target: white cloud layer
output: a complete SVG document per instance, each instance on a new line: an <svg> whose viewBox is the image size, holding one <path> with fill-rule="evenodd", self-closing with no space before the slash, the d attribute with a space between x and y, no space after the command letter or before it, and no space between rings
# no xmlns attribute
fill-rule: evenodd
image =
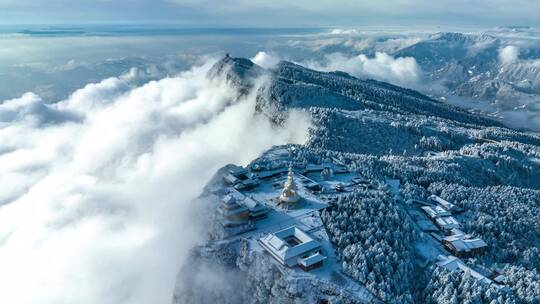
<svg viewBox="0 0 540 304"><path fill-rule="evenodd" d="M405 57L395 58L385 53L377 52L372 59L363 54L356 56L348 57L340 53L334 53L325 56L325 62L310 62L306 63L307 66L314 69L324 71L343 71L360 78L371 78L388 82L399 85L410 87L415 87L421 76L421 69L417 64L415 59L411 57Z"/></svg>
<svg viewBox="0 0 540 304"><path fill-rule="evenodd" d="M275 67L280 61L279 57L273 54L269 54L269 53L263 51L259 51L252 59L251 57L251 61L260 66L267 69L271 69Z"/></svg>
<svg viewBox="0 0 540 304"><path fill-rule="evenodd" d="M509 45L499 50L499 59L502 64L508 64L513 63L518 61L519 57L519 48L516 46Z"/></svg>
<svg viewBox="0 0 540 304"><path fill-rule="evenodd" d="M329 33L331 35L357 35L361 33L358 30L354 29L346 29L334 28L336 29L332 29Z"/></svg>
<svg viewBox="0 0 540 304"><path fill-rule="evenodd" d="M66 100L54 105L47 105L35 94L25 94L20 98L0 103L0 287L0 303L20 304L35 303L92 303L169 303L178 269L189 248L196 244L201 228L193 218L196 207L188 202L199 194L206 182L218 168L230 162L245 164L273 144L302 143L306 138L309 120L303 113L294 112L284 128L276 128L265 119L254 114L255 95L249 95L236 102L237 93L220 79L209 80L205 76L210 63L177 76L163 79L130 90L124 78L110 78L79 90Z"/></svg>

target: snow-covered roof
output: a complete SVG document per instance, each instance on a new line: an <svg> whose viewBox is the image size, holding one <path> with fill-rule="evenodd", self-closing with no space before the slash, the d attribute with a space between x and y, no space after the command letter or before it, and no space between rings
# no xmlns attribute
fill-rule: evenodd
<svg viewBox="0 0 540 304"><path fill-rule="evenodd" d="M233 207L228 208L223 208L223 207L218 209L221 214L227 217L227 216L231 216L245 212L249 211L249 209L243 206L237 205L239 204L230 205Z"/></svg>
<svg viewBox="0 0 540 304"><path fill-rule="evenodd" d="M313 265L319 262L324 261L327 257L317 252L317 253L311 255L305 258L299 258L298 261L299 264L305 267L308 267Z"/></svg>
<svg viewBox="0 0 540 304"><path fill-rule="evenodd" d="M258 178L265 179L263 178L268 178L273 176L287 172L288 172L288 168L285 167L274 170L268 171L264 171L257 173Z"/></svg>
<svg viewBox="0 0 540 304"><path fill-rule="evenodd" d="M234 187L237 190L242 190L255 187L259 185L259 181L256 179L250 178L248 178L235 184Z"/></svg>
<svg viewBox="0 0 540 304"><path fill-rule="evenodd" d="M252 198L248 196L242 202L245 206L251 210L255 208L260 204Z"/></svg>
<svg viewBox="0 0 540 304"><path fill-rule="evenodd" d="M493 279L495 282L505 284L507 283L507 277L505 276L506 275L500 274L494 278Z"/></svg>
<svg viewBox="0 0 540 304"><path fill-rule="evenodd" d="M227 217L233 215L248 211L248 208L242 205L238 204L237 198L236 198L234 194L227 194L222 198L222 202L223 202L218 209L221 214Z"/></svg>
<svg viewBox="0 0 540 304"><path fill-rule="evenodd" d="M240 176L248 173L248 171L244 168L235 166L229 169L229 173L235 177L239 177Z"/></svg>
<svg viewBox="0 0 540 304"><path fill-rule="evenodd" d="M274 233L275 236L282 238L294 237L303 243L308 242L313 240L310 236L300 229L295 226L291 226L291 227L284 229Z"/></svg>
<svg viewBox="0 0 540 304"><path fill-rule="evenodd" d="M473 238L475 239L470 239L464 240L465 244L470 248L476 248L487 247L487 243L481 239L477 238Z"/></svg>
<svg viewBox="0 0 540 304"><path fill-rule="evenodd" d="M246 197L241 203L246 207L247 207L252 215L268 213L268 208L263 204L257 201L257 200L250 196L246 196Z"/></svg>
<svg viewBox="0 0 540 304"><path fill-rule="evenodd" d="M270 236L270 238L268 238L268 244L272 246L271 247L279 251L284 248L287 244L285 241L279 238L274 236Z"/></svg>
<svg viewBox="0 0 540 304"><path fill-rule="evenodd" d="M227 205L231 205L236 204L237 200L236 200L235 196L231 195L232 194L226 194L222 199L223 203Z"/></svg>
<svg viewBox="0 0 540 304"><path fill-rule="evenodd" d="M465 234L462 230L455 228L453 229L450 230L450 231L452 235L460 235Z"/></svg>
<svg viewBox="0 0 540 304"><path fill-rule="evenodd" d="M244 183L246 185L258 185L259 183L256 179L250 178L247 179L241 182Z"/></svg>
<svg viewBox="0 0 540 304"><path fill-rule="evenodd" d="M312 238L306 233L297 227L292 225L291 227L269 234L259 239L261 245L281 263L288 266L293 266L297 264L297 257L308 254L321 247L320 243ZM294 242L290 242L288 241L294 238Z"/></svg>
<svg viewBox="0 0 540 304"><path fill-rule="evenodd" d="M305 169L305 172L310 172L321 171L325 168L328 167L322 164L316 165L318 164L308 164Z"/></svg>
<svg viewBox="0 0 540 304"><path fill-rule="evenodd" d="M449 216L445 217L437 217L435 220L438 225L445 230L448 230L456 228L460 228L461 226L457 220L453 217Z"/></svg>
<svg viewBox="0 0 540 304"><path fill-rule="evenodd" d="M439 255L438 260L440 261L436 262L436 266L442 267L451 271L455 271L457 270L465 272L469 272L472 277L483 283L491 284L493 282L489 279L471 268L465 264L458 258L454 256L447 256Z"/></svg>
<svg viewBox="0 0 540 304"><path fill-rule="evenodd" d="M433 218L445 216L450 216L451 214L450 212L444 209L440 206L422 206L421 209L428 214L429 217Z"/></svg>
<svg viewBox="0 0 540 304"><path fill-rule="evenodd" d="M226 174L224 177L224 179L227 183L232 184L234 184L240 181L240 180L231 174Z"/></svg>
<svg viewBox="0 0 540 304"><path fill-rule="evenodd" d="M307 177L304 175L299 174L300 179L306 188L311 189L309 188L321 187L319 183L308 177Z"/></svg>
<svg viewBox="0 0 540 304"><path fill-rule="evenodd" d="M436 264L437 266L445 268L451 271L454 271L460 269L462 263L460 259L454 256L448 256L448 257L440 255L438 258L439 260Z"/></svg>
<svg viewBox="0 0 540 304"><path fill-rule="evenodd" d="M487 245L482 239L476 238L470 238L470 235L463 234L454 235L450 236L444 238L444 240L452 245L456 250L461 252L465 252L480 248L487 247Z"/></svg>
<svg viewBox="0 0 540 304"><path fill-rule="evenodd" d="M237 202L242 201L246 198L246 195L245 195L233 187L228 187L227 189L227 193L235 198Z"/></svg>
<svg viewBox="0 0 540 304"><path fill-rule="evenodd" d="M432 195L428 198L431 199L433 201L437 203L444 208L449 211L453 211L458 209L458 207L456 205L449 202L445 200L440 197L435 195Z"/></svg>

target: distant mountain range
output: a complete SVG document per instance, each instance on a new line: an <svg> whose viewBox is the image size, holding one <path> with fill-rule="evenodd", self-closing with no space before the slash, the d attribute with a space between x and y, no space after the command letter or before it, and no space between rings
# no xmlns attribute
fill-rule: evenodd
<svg viewBox="0 0 540 304"><path fill-rule="evenodd" d="M505 62L501 57L501 51L506 47L515 47L494 36L483 34L439 33L424 40L394 52L394 56L415 58L429 80L440 83L449 89L451 94L496 102L500 103L502 109L512 109L523 105L537 107L540 99L540 49L530 48L516 49L516 59Z"/></svg>

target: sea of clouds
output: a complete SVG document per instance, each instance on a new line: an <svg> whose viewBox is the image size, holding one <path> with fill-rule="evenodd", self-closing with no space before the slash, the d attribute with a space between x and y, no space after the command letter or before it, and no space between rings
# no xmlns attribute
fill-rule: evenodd
<svg viewBox="0 0 540 304"><path fill-rule="evenodd" d="M180 74L137 86L133 85L133 73L89 84L75 92L68 99L52 104L44 103L40 96L30 93L0 103L0 279L0 303L20 304L25 303L168 303L171 299L176 275L189 249L199 242L203 228L195 218L199 206L191 203L218 168L228 163L246 164L272 145L305 142L310 124L308 117L301 112L293 112L283 127L276 127L265 118L255 114L255 93L243 97L223 79L209 79L205 76L214 61L210 61ZM260 79L256 83L255 90L266 80Z"/></svg>
<svg viewBox="0 0 540 304"><path fill-rule="evenodd" d="M134 42L114 37L106 40L69 38L67 45L79 43L78 49L66 49L58 61L68 63L59 70L86 71L79 77L42 67L41 61L50 62L43 54L57 54L58 39L42 38L51 48L22 39L16 40L18 46L0 50L10 61L12 72L0 73L3 88L25 84L12 90L31 87L43 80L42 89L0 102L0 287L0 303L169 303L177 273L190 248L197 244L204 229L195 218L199 206L191 203L218 168L228 163L245 164L273 145L305 142L310 123L302 112L290 112L290 118L282 128L275 127L264 118L255 114L255 95L241 96L222 79L209 79L205 76L215 60L207 60L187 71L175 75L177 67L164 64L157 72L140 69L149 66L140 56L133 60L124 57L126 50L132 51L143 45L163 45L163 39L153 44L142 38ZM232 41L240 55L255 54L252 61L271 70L282 58L322 71L340 70L361 78L372 78L403 86L422 89L424 73L413 58L391 56L392 51L425 39L426 33L386 33L370 35L363 30L336 30L319 35L281 38L270 44L244 44L238 39ZM538 41L513 31L503 34L515 40L499 49L500 64L538 64L537 60L526 59L527 51ZM81 58L71 59L83 49L96 49L96 40L100 48L108 50L102 64L91 64L88 72L80 67ZM72 86L90 82L54 104L43 94L49 86L66 84L77 77ZM508 123L523 122L519 127L536 127L539 111L524 109L504 113ZM37 68L44 71L26 83L17 77ZM121 76L92 81L98 75L108 75L119 70L129 71ZM28 59L25 66L13 65L18 55ZM487 112L496 111L490 103L477 103ZM451 101L464 107L471 107L473 101ZM177 49L177 42L168 46L150 49ZM263 77L256 82L255 90L266 81ZM155 58L166 57L161 53L156 53ZM147 49L141 48L140 53L147 54Z"/></svg>
<svg viewBox="0 0 540 304"><path fill-rule="evenodd" d="M347 56L341 53L333 53L325 56L325 60L318 62L307 62L305 65L310 68L317 70L329 72L334 71L342 71L359 78L365 79L368 78L375 79L410 88L417 87L422 73L421 69L414 58L410 57L395 57L383 52L376 52L374 57L369 57L365 54L361 54L353 56Z"/></svg>

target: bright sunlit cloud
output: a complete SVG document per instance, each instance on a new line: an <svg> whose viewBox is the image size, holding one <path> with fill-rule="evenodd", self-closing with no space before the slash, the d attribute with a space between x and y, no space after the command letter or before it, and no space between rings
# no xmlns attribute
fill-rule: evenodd
<svg viewBox="0 0 540 304"><path fill-rule="evenodd" d="M0 182L0 255L0 302L16 304L39 303L167 303L171 300L176 274L189 249L200 240L202 228L194 217L199 207L190 203L217 169L228 163L245 164L273 145L305 142L309 123L307 116L295 111L282 128L275 127L267 119L255 114L255 96L251 94L237 100L237 92L221 79L209 79L205 76L212 62L178 75L131 89L125 77L107 79L95 84L90 84L72 94L69 99L53 105L45 104L38 95L30 93L0 104ZM265 83L263 78L256 85Z"/></svg>
<svg viewBox="0 0 540 304"><path fill-rule="evenodd" d="M371 78L379 80L387 81L391 83L410 87L416 85L421 75L421 69L417 64L415 59L411 57L401 58L395 58L385 53L377 52L373 58L371 58L363 54L349 57L339 53L330 54L325 56L325 62L308 62L306 65L311 68L324 71L343 71L360 78Z"/></svg>
<svg viewBox="0 0 540 304"><path fill-rule="evenodd" d="M502 64L508 64L513 63L517 61L519 56L519 48L515 46L507 46L499 50L499 58Z"/></svg>

